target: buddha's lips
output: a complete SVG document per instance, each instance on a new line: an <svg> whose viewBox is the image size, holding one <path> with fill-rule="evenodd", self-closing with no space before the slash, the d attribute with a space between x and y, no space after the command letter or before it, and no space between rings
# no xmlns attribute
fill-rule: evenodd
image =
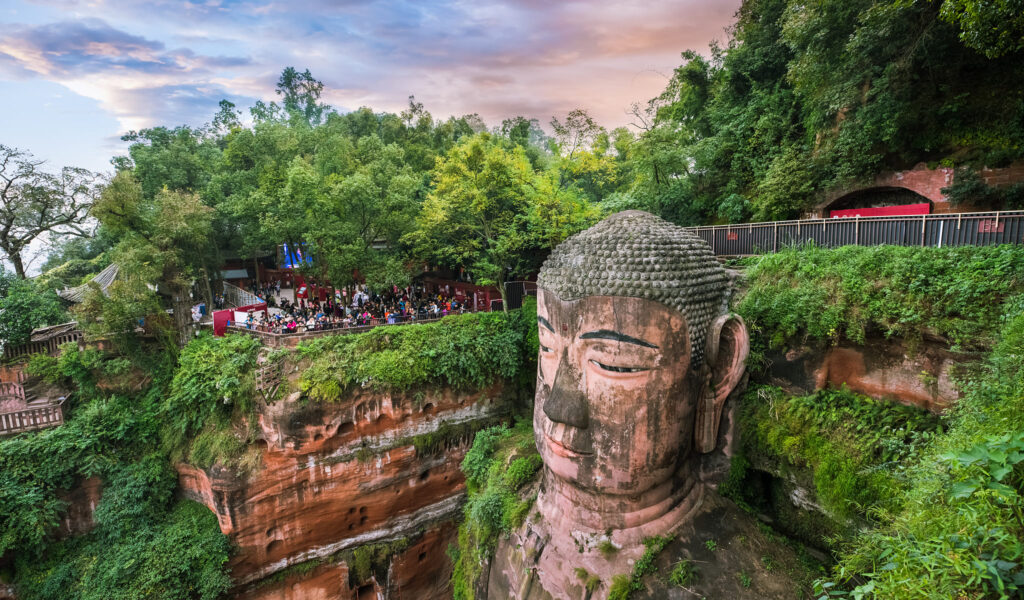
<svg viewBox="0 0 1024 600"><path fill-rule="evenodd" d="M556 455L565 458L582 458L591 454L590 452L585 452L574 450L569 448L545 434L545 439L550 450Z"/></svg>

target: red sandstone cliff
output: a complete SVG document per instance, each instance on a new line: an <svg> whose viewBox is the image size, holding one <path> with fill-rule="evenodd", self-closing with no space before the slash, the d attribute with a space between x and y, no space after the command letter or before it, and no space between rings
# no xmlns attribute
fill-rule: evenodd
<svg viewBox="0 0 1024 600"><path fill-rule="evenodd" d="M394 393L359 390L335 403L305 402L298 394L260 409L262 463L257 472L247 477L219 467L203 470L186 464L178 467L183 494L212 508L223 530L240 549L230 563L239 599L372 598L448 598L449 564L445 551L454 538L455 525L464 497L464 481L459 467L473 430L505 414L515 391L499 385L471 393L442 390ZM352 572L353 552L377 553L372 575ZM380 550L389 543L399 551Z"/></svg>
<svg viewBox="0 0 1024 600"><path fill-rule="evenodd" d="M817 389L846 385L850 390L879 399L889 399L938 413L955 404L961 395L954 381L957 369L978 360L974 355L950 352L946 343L925 339L911 352L903 340L873 338L863 345L846 344L834 347L805 347L770 356L769 378L772 382L795 394L805 394Z"/></svg>

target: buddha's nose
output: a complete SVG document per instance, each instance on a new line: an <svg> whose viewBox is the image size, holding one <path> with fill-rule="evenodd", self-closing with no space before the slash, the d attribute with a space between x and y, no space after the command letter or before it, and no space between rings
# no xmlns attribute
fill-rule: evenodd
<svg viewBox="0 0 1024 600"><path fill-rule="evenodd" d="M559 364L554 381L549 394L542 407L545 414L551 421L582 429L587 429L589 425L589 409L586 396L580 389L580 375L563 356Z"/></svg>

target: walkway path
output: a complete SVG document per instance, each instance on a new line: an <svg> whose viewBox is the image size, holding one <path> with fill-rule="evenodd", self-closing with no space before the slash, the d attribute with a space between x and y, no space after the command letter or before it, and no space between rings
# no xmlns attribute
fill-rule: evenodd
<svg viewBox="0 0 1024 600"><path fill-rule="evenodd" d="M1003 211L999 212L938 214L907 216L835 218L694 227L688 228L710 244L714 254L721 256L744 256L775 252L782 248L812 242L820 247L889 245L938 247L949 246L975 246L1024 243L1024 211Z"/></svg>

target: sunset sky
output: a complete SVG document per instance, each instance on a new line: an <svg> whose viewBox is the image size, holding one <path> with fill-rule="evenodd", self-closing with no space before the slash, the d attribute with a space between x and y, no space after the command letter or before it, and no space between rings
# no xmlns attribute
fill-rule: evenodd
<svg viewBox="0 0 1024 600"><path fill-rule="evenodd" d="M68 164L109 172L109 158L125 149L119 138L125 131L157 125L199 125L209 120L224 97L247 109L256 99L274 100L274 86L283 67L309 68L325 85L325 101L341 112L367 105L378 111L400 111L412 93L437 118L476 112L492 127L513 114L536 118L544 124L578 106L586 109L607 128L628 124L627 107L658 94L686 48L705 52L712 39L723 42L740 0L688 0L605 2L547 0L379 2L355 0L173 2L168 0L3 0L0 15L0 143L26 149L58 166Z"/></svg>

